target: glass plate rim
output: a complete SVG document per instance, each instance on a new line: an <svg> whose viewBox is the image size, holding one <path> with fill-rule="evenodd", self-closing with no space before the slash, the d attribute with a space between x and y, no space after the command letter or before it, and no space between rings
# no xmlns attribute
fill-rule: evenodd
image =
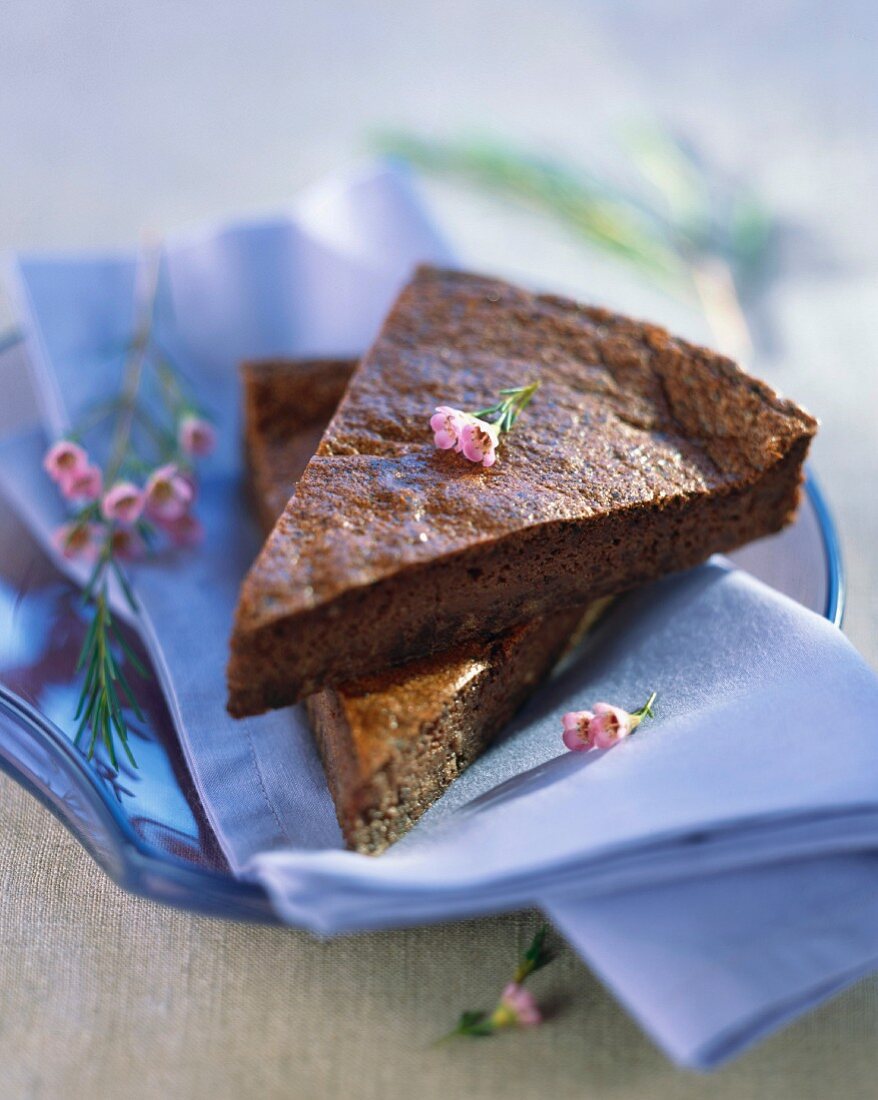
<svg viewBox="0 0 878 1100"><path fill-rule="evenodd" d="M34 740L34 749L50 755L54 766L53 787L0 745L0 768L47 807L117 885L131 893L201 914L239 920L278 923L265 891L257 883L234 877L231 873L199 867L149 845L133 828L80 751L74 747L65 734L25 700L0 684L0 717ZM817 520L825 557L827 598L823 616L839 628L843 621L846 598L846 581L840 541L832 513L812 471L807 469L804 488ZM85 800L86 818L71 808L73 795Z"/></svg>

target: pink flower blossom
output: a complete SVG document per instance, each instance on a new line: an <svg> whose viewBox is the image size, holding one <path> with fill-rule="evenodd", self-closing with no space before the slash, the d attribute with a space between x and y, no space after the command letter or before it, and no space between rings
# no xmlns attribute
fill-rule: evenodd
<svg viewBox="0 0 878 1100"><path fill-rule="evenodd" d="M469 419L469 415L457 409L446 406L438 406L430 421L430 426L434 433L434 442L437 448L445 450L452 449L461 451L460 435L463 427Z"/></svg>
<svg viewBox="0 0 878 1100"><path fill-rule="evenodd" d="M592 723L596 716L592 711L584 710L565 713L562 719L563 732L562 739L565 745L569 750L578 752L590 750L593 746L592 735Z"/></svg>
<svg viewBox="0 0 878 1100"><path fill-rule="evenodd" d="M173 520L159 521L162 529L166 534L173 546L181 548L190 548L200 544L204 537L203 527L197 518L190 513L185 513Z"/></svg>
<svg viewBox="0 0 878 1100"><path fill-rule="evenodd" d="M113 530L110 537L113 556L122 561L136 561L141 559L145 556L147 548L145 541L137 530L129 527L120 527Z"/></svg>
<svg viewBox="0 0 878 1100"><path fill-rule="evenodd" d="M535 1027L542 1022L542 1016L536 1001L531 992L516 982L510 982L504 989L500 999L500 1003L497 1023L501 1026Z"/></svg>
<svg viewBox="0 0 878 1100"><path fill-rule="evenodd" d="M127 525L135 523L142 513L144 506L144 494L137 486L130 482L122 481L116 483L103 497L101 508L104 517L109 521L115 521Z"/></svg>
<svg viewBox="0 0 878 1100"><path fill-rule="evenodd" d="M480 463L486 467L492 466L496 460L496 449L499 444L499 427L475 417L469 417L460 432L460 448L467 459L473 462Z"/></svg>
<svg viewBox="0 0 878 1100"><path fill-rule="evenodd" d="M103 486L103 480L100 468L94 465L87 465L63 478L60 483L61 492L66 499L76 502L90 502L96 500L101 494Z"/></svg>
<svg viewBox="0 0 878 1100"><path fill-rule="evenodd" d="M43 467L52 480L61 483L84 470L88 465L88 454L80 445L68 440L60 440L50 447L43 459Z"/></svg>
<svg viewBox="0 0 878 1100"><path fill-rule="evenodd" d="M92 561L96 559L98 547L95 529L92 525L85 523L67 523L56 529L52 536L53 543L58 553L68 560L83 560Z"/></svg>
<svg viewBox="0 0 878 1100"><path fill-rule="evenodd" d="M192 414L187 414L180 421L178 432L178 438L179 444L184 453L193 456L204 456L209 454L214 450L216 439L216 433L213 425L203 418Z"/></svg>
<svg viewBox="0 0 878 1100"><path fill-rule="evenodd" d="M609 748L629 735L639 724L640 719L622 709L606 703L597 703L594 708L595 716L591 724L591 735L596 748L604 749Z"/></svg>
<svg viewBox="0 0 878 1100"><path fill-rule="evenodd" d="M156 469L149 478L145 487L145 507L148 514L158 521L175 521L184 516L192 500L193 490L189 481L181 475L177 466L172 463Z"/></svg>

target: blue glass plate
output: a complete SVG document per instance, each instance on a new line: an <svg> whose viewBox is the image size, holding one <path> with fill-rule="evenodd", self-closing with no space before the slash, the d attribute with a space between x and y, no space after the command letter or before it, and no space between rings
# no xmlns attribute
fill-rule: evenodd
<svg viewBox="0 0 878 1100"><path fill-rule="evenodd" d="M137 770L125 766L117 775L98 759L90 764L72 742L74 712L78 689L72 673L85 629L78 592L51 564L0 496L0 767L50 808L114 881L129 891L190 910L235 919L274 921L274 916L263 890L231 876L205 817L178 746L167 709L155 680L143 682L145 723L132 722ZM731 557L742 567L840 626L844 601L843 570L834 525L813 477L809 478L798 522L780 534L753 544ZM128 641L146 664L148 659L134 634L128 631Z"/></svg>

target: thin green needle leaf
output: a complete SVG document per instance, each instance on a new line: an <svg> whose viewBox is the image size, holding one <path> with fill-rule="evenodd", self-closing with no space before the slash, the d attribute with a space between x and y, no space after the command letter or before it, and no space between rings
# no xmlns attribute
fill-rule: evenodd
<svg viewBox="0 0 878 1100"><path fill-rule="evenodd" d="M94 754L96 743L96 734L94 726L90 726L90 736L88 746L86 750L86 756L90 761ZM79 740L81 737L81 733L74 742L79 748Z"/></svg>
<svg viewBox="0 0 878 1100"><path fill-rule="evenodd" d="M550 963L554 957L553 953L546 947L546 940L549 930L548 925L543 924L537 931L527 949L523 954L513 980L520 983L532 974Z"/></svg>
<svg viewBox="0 0 878 1100"><path fill-rule="evenodd" d="M121 712L121 708L115 686L111 679L107 684L106 689L106 693L110 715L123 729L119 731L123 737L127 737L127 731L124 727L124 720Z"/></svg>
<svg viewBox="0 0 878 1100"><path fill-rule="evenodd" d="M128 604L132 611L137 612L138 608L130 585L122 570L115 559L111 559L111 566L119 582Z"/></svg>
<svg viewBox="0 0 878 1100"><path fill-rule="evenodd" d="M126 743L128 739L128 728L123 715L120 701L114 685L108 691L108 697L110 704L111 715L122 742Z"/></svg>
<svg viewBox="0 0 878 1100"><path fill-rule="evenodd" d="M115 749L115 743L112 734L108 708L105 702L101 710L101 722L102 738L108 753L112 767L118 771L118 762Z"/></svg>
<svg viewBox="0 0 878 1100"><path fill-rule="evenodd" d="M83 603L87 604L95 598L95 590L100 579L107 562L105 552L102 552L86 584L83 595Z"/></svg>
<svg viewBox="0 0 878 1100"><path fill-rule="evenodd" d="M121 631L114 623L111 628L113 636L124 652L127 659L134 669L144 678L148 678L150 674L142 662L124 637Z"/></svg>
<svg viewBox="0 0 878 1100"><path fill-rule="evenodd" d="M99 700L99 696L96 692L89 696L88 704L82 716L75 740L77 744L84 730L93 720L93 716Z"/></svg>
<svg viewBox="0 0 878 1100"><path fill-rule="evenodd" d="M73 742L74 746L79 747L80 742L87 727L87 723L85 719L83 719L78 728L74 737Z"/></svg>
<svg viewBox="0 0 878 1100"><path fill-rule="evenodd" d="M133 767L137 768L137 763L128 743L127 729L121 716L117 717L113 714L112 720L120 739L120 743L129 761Z"/></svg>
<svg viewBox="0 0 878 1100"><path fill-rule="evenodd" d="M90 662L88 671L78 702L77 708L74 716L74 720L78 719L82 711L85 700L91 696L95 681L97 669L97 662Z"/></svg>
<svg viewBox="0 0 878 1100"><path fill-rule="evenodd" d="M116 670L119 682L128 702L139 720L145 721L144 714L124 673L121 666L117 666Z"/></svg>
<svg viewBox="0 0 878 1100"><path fill-rule="evenodd" d="M89 750L89 759L93 751L95 740L95 715L99 700L97 695L93 695L90 700L89 706L82 718L74 742L77 746L81 738L86 729L90 728L92 733Z"/></svg>
<svg viewBox="0 0 878 1100"><path fill-rule="evenodd" d="M80 672L89 656L92 650L97 628L97 620L94 616L89 625L75 668L75 673Z"/></svg>

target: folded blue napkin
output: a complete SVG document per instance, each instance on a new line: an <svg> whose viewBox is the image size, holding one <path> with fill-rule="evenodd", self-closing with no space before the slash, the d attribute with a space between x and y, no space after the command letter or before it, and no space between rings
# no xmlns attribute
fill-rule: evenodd
<svg viewBox="0 0 878 1100"><path fill-rule="evenodd" d="M368 345L388 304L415 261L448 257L400 173L385 167L312 191L281 218L168 240L163 251L157 327L215 409L224 445L204 479L198 508L208 536L201 550L137 567L134 578L143 631L208 818L234 871L262 882L285 919L323 933L406 925L535 904L542 906L655 1039L681 1064L709 1068L876 965L874 850L878 850L878 681L836 628L720 560L647 588L624 600L494 747L454 785L410 835L379 859L345 852L319 762L298 707L235 723L224 713L226 648L239 581L259 545L241 498L235 369L239 359L264 355L356 354ZM101 351L130 336L135 269L134 256L16 259L12 285L49 433L56 434L110 383ZM62 509L40 466L45 436L34 432L0 444L3 489L47 547ZM560 715L603 698L634 708L658 690L657 718L610 752L568 755L560 742Z"/></svg>
<svg viewBox="0 0 878 1100"><path fill-rule="evenodd" d="M652 1037L678 1064L703 1070L712 1069L798 1016L878 968L878 855L866 854L784 862L597 898L579 894L575 887L542 901L543 908L580 954Z"/></svg>

